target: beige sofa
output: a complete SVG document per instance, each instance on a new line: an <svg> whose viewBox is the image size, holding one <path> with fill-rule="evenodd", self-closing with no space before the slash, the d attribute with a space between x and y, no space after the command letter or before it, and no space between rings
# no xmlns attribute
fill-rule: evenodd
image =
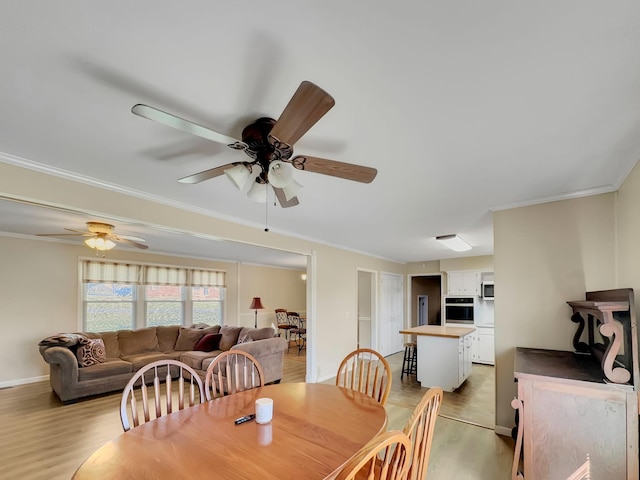
<svg viewBox="0 0 640 480"><path fill-rule="evenodd" d="M39 344L40 354L50 366L50 385L62 402L66 403L84 397L123 389L134 372L150 362L168 358L182 361L192 367L204 378L207 368L216 356L227 350L243 350L254 356L262 366L265 376L265 383L277 383L282 379L284 355L288 343L283 338L275 337L273 329L264 327L259 329L225 326L217 326L202 328L189 328L177 326L160 326L133 330L124 330L96 333L60 334L42 340ZM206 343L217 348L206 352Z"/></svg>

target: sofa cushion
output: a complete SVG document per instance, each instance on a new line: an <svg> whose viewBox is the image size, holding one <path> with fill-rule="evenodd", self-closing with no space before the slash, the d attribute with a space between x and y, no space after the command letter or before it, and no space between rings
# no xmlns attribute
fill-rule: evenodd
<svg viewBox="0 0 640 480"><path fill-rule="evenodd" d="M76 352L79 367L87 367L106 362L107 357L106 354L104 342L102 339L86 339L82 340Z"/></svg>
<svg viewBox="0 0 640 480"><path fill-rule="evenodd" d="M78 380L83 381L109 377L122 374L132 374L133 370L133 365L129 362L118 359L108 359L106 362L91 366L78 369Z"/></svg>
<svg viewBox="0 0 640 480"><path fill-rule="evenodd" d="M116 330L111 332L102 332L101 337L104 342L106 353L107 358L118 358L120 355L118 334Z"/></svg>
<svg viewBox="0 0 640 480"><path fill-rule="evenodd" d="M163 352L171 351L175 349L175 346L179 333L181 327L178 325L173 325L169 326L156 326L159 350Z"/></svg>
<svg viewBox="0 0 640 480"><path fill-rule="evenodd" d="M141 353L124 356L121 359L132 364L133 364L133 370L136 371L148 364L155 361L168 359L173 357L161 352L147 352L145 353Z"/></svg>
<svg viewBox="0 0 640 480"><path fill-rule="evenodd" d="M236 344L242 327L234 327L225 325L221 327L220 332L222 335L219 346L220 350L224 351L228 351L232 346Z"/></svg>
<svg viewBox="0 0 640 480"><path fill-rule="evenodd" d="M156 327L151 327L134 330L122 330L118 331L118 335L120 352L121 357L136 354L159 351L158 340L156 332Z"/></svg>
<svg viewBox="0 0 640 480"><path fill-rule="evenodd" d="M218 333L216 334L207 334L202 337L196 344L193 350L198 351L209 352L214 350L218 350L220 341L222 334Z"/></svg>
<svg viewBox="0 0 640 480"><path fill-rule="evenodd" d="M196 344L205 334L203 330L184 327L180 327L179 333L174 349L180 351L189 351L193 350Z"/></svg>
<svg viewBox="0 0 640 480"><path fill-rule="evenodd" d="M221 350L216 350L209 352L199 351L195 351L183 352L180 356L180 360L184 363L197 370L206 370L206 367L210 364L212 360L222 352ZM206 360L206 366L203 364Z"/></svg>
<svg viewBox="0 0 640 480"><path fill-rule="evenodd" d="M276 335L272 327L267 327L257 328L243 327L239 335L239 339L244 337L245 335L249 335L252 340L260 340L268 338L272 338Z"/></svg>

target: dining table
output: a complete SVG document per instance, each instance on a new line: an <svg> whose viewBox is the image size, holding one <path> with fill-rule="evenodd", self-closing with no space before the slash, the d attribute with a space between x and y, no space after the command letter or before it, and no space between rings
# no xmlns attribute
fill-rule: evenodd
<svg viewBox="0 0 640 480"><path fill-rule="evenodd" d="M313 383L279 383L248 390L219 398L159 417L121 434L94 452L75 472L73 480L214 479L279 479L330 479L335 477L345 463L367 442L386 429L387 417L384 407L372 398L359 392L329 384ZM235 419L255 413L255 401L259 398L271 398L273 402L273 415L270 423L258 424L253 420L236 425Z"/></svg>

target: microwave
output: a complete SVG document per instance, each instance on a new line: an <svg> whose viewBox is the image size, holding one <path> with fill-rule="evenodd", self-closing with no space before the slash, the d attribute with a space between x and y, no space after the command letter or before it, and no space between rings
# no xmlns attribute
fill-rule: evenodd
<svg viewBox="0 0 640 480"><path fill-rule="evenodd" d="M482 282L481 287L481 295L483 299L488 300L494 300L494 282L492 281L488 281L486 282Z"/></svg>

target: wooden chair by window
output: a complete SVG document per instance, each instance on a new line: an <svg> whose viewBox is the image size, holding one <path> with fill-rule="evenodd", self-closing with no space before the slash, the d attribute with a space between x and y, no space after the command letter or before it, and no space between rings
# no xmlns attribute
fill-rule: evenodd
<svg viewBox="0 0 640 480"><path fill-rule="evenodd" d="M256 359L248 353L242 351L230 350L219 354L211 363L207 369L205 377L205 382L204 386L206 399L210 400L230 394L263 386L264 384L264 375L262 367Z"/></svg>
<svg viewBox="0 0 640 480"><path fill-rule="evenodd" d="M304 320L295 312L289 312L289 322L294 326L290 331L291 335L293 338L298 349L298 356L302 349L306 348L306 328L304 324Z"/></svg>
<svg viewBox="0 0 640 480"><path fill-rule="evenodd" d="M136 372L124 388L122 395L120 409L121 420L124 431L127 431L134 427L177 410L185 409L185 404L192 406L205 401L205 394L202 381L196 372L191 367L177 360L160 360L148 364ZM177 405L175 405L173 387L177 385ZM150 397L148 385L154 385L151 399ZM176 380L172 382L172 373ZM153 400L153 418L151 408ZM136 390L136 384L141 388Z"/></svg>
<svg viewBox="0 0 640 480"><path fill-rule="evenodd" d="M288 314L286 309L276 309L275 311L277 328L284 331L284 337L289 341L290 331L293 327L288 320Z"/></svg>
<svg viewBox="0 0 640 480"><path fill-rule="evenodd" d="M391 386L392 376L390 367L386 359L377 352L371 349L362 348L354 351L347 355L340 364L336 378L336 385L358 391L372 397L383 405L384 405L389 394Z"/></svg>
<svg viewBox="0 0 640 480"><path fill-rule="evenodd" d="M357 479L378 480L405 480L410 463L411 441L404 433L397 431L390 431L381 434L369 442L349 460L337 475L336 480L353 480Z"/></svg>
<svg viewBox="0 0 640 480"><path fill-rule="evenodd" d="M576 471L567 478L567 480L591 480L590 463L590 458L587 454L586 460Z"/></svg>
<svg viewBox="0 0 640 480"><path fill-rule="evenodd" d="M431 387L425 394L419 404L416 406L403 431L411 439L412 447L412 455L407 480L421 480L426 477L435 424L441 405L443 397L443 390L438 387Z"/></svg>

